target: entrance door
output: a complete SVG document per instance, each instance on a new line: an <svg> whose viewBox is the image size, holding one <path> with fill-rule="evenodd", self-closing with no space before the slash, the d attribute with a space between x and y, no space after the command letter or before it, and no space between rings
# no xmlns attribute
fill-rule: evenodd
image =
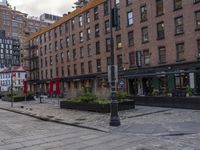
<svg viewBox="0 0 200 150"><path fill-rule="evenodd" d="M130 79L129 82L129 91L130 95L137 95L138 91L138 89L137 80L135 79Z"/></svg>

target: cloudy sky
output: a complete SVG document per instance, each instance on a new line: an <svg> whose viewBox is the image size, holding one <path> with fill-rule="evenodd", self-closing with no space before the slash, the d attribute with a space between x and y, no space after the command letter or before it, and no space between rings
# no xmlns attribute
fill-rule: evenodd
<svg viewBox="0 0 200 150"><path fill-rule="evenodd" d="M28 14L30 16L39 16L43 13L48 13L57 15L61 16L65 13L72 10L72 6L76 6L74 4L74 2L78 0L8 0L9 4L13 7L15 6L17 10L21 11Z"/></svg>

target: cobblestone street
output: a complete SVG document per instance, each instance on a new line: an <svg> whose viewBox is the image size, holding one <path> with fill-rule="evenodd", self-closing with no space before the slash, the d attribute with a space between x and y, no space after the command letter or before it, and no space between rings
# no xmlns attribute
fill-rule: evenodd
<svg viewBox="0 0 200 150"><path fill-rule="evenodd" d="M0 107L5 109L16 110L25 114L31 113L40 116L49 116L49 118L53 118L68 123L85 127L90 127L93 129L99 129L99 131L55 123L49 121L45 121L31 117L3 110L0 110L0 149L5 150L13 150L17 149L24 150L46 150L48 149L63 150L61 149L70 150L74 149L103 150L115 149L120 150L173 150L200 150L200 111L194 110L177 109L153 107L136 106L136 110L123 111L119 113L122 125L116 128L109 126L109 120L110 114L103 114L60 109L56 103L56 99L52 104L52 100L48 100L42 104L37 101L23 103L14 103L14 108L10 109L10 103L0 101ZM24 109L19 107L24 106Z"/></svg>

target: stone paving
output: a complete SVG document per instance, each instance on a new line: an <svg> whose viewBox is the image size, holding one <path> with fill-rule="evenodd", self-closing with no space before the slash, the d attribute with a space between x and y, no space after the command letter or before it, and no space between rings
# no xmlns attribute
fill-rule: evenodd
<svg viewBox="0 0 200 150"><path fill-rule="evenodd" d="M110 127L109 124L110 114L102 114L90 112L60 109L56 99L52 100L48 99L41 104L38 101L14 103L14 108L10 108L10 103L6 102L0 101L0 108L15 110L21 112L33 114L37 116L42 116L60 120L64 122L86 126L101 130L107 132L101 132L93 130L89 130L67 126L39 120L31 119L35 121L25 121L23 125L21 120L16 120L16 116L11 113L4 113L8 119L8 121L4 118L4 122L2 125L2 111L0 114L0 138L7 139L12 141L12 136L14 141L20 139L20 137L24 137L24 143L7 143L3 140L0 140L0 150L2 145L10 147L19 147L19 149L34 149L38 150L51 149L59 150L66 149L72 149L105 150L109 149L124 150L200 150L200 111L196 110L177 109L169 108L150 107L138 106L133 110L123 111L119 112L122 126L118 127ZM59 140L48 140L51 133ZM35 136L41 139L32 141L32 136ZM9 119L15 120L15 122L10 124L15 126L13 127L9 126L11 121ZM83 133L87 134L83 137L78 133ZM66 132L61 130L63 128L67 128ZM28 117L22 116L27 119L32 120ZM71 132L75 132L72 137ZM24 105L24 109L20 107ZM17 115L19 119L21 115ZM22 131L22 126L27 126L24 127ZM29 146L31 142L33 145Z"/></svg>

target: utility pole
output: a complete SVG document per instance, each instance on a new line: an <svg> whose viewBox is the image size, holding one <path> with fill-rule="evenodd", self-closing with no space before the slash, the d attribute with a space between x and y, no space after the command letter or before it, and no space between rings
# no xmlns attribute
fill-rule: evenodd
<svg viewBox="0 0 200 150"><path fill-rule="evenodd" d="M110 55L111 59L111 111L110 126L120 126L120 119L118 115L118 101L116 97L116 74L115 69L116 71L115 63L115 59L114 46L113 33L112 28L118 25L117 21L116 23L118 17L117 13L116 8L112 8L112 0L110 0L109 8L110 16L110 39L111 53L110 51L111 57Z"/></svg>

